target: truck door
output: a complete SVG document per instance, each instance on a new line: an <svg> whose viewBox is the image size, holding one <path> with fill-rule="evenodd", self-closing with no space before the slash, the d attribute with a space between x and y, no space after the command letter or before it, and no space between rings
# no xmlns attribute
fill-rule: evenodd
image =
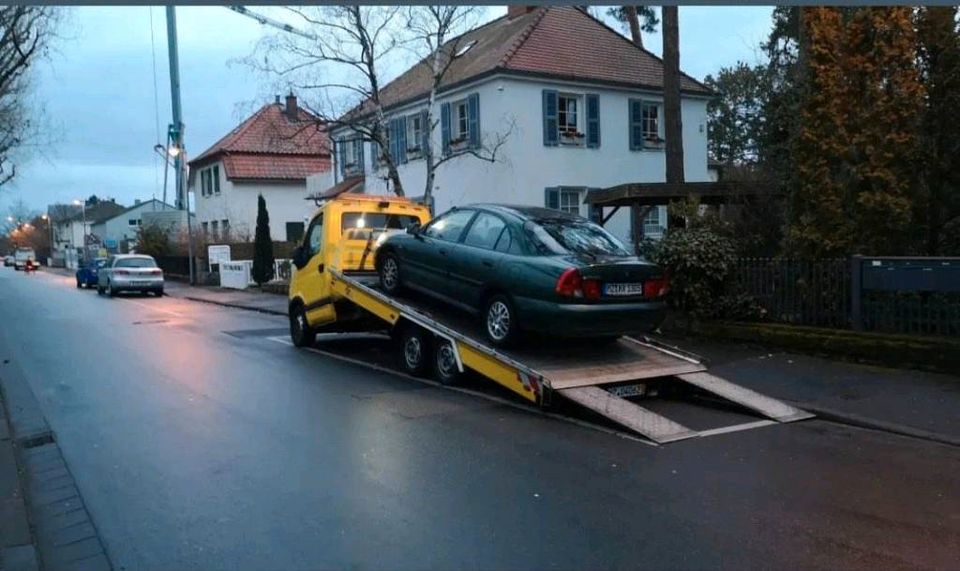
<svg viewBox="0 0 960 571"><path fill-rule="evenodd" d="M331 322L336 319L331 296L329 275L326 270L326 256L329 246L326 242L326 237L323 212L312 220L307 231L304 244L309 260L303 268L297 270L302 286L306 315L309 324L314 327L323 325Z"/></svg>

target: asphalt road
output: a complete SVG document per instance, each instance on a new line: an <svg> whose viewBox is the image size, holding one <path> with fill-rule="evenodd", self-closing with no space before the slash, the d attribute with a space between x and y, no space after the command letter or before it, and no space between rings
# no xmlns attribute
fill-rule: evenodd
<svg viewBox="0 0 960 571"><path fill-rule="evenodd" d="M22 371L38 399L116 569L580 569L627 568L956 569L960 563L960 449L816 420L685 441L657 448L611 434L297 350L269 338L286 332L283 318L169 298L108 298L74 288L73 279L42 273L27 275L0 267L0 357L17 365L0 365L0 376Z"/></svg>

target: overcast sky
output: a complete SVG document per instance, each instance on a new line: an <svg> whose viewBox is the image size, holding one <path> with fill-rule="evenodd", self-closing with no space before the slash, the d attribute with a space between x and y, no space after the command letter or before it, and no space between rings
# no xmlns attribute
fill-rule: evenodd
<svg viewBox="0 0 960 571"><path fill-rule="evenodd" d="M171 116L165 21L163 7L82 7L70 9L54 54L39 66L35 103L42 110L53 142L18 165L17 180L0 189L0 212L21 197L30 207L43 212L48 204L97 194L127 205L138 199L162 198L162 168L151 147L164 138ZM178 7L177 11L182 101L188 151L194 157L234 127L256 107L273 99L268 80L232 60L252 54L256 42L267 30L258 23L221 7ZM759 61L758 45L769 32L771 7L699 7L680 7L681 68L698 79L738 60ZM659 34L646 34L645 45L659 55L662 42ZM488 7L485 20L505 14L504 7Z"/></svg>

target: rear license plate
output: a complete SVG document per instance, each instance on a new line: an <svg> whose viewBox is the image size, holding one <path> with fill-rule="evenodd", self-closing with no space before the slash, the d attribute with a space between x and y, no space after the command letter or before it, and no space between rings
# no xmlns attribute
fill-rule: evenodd
<svg viewBox="0 0 960 571"><path fill-rule="evenodd" d="M646 384L635 384L633 385L624 385L611 387L607 389L609 393L613 394L615 396L623 398L644 396L647 391Z"/></svg>
<svg viewBox="0 0 960 571"><path fill-rule="evenodd" d="M604 294L610 296L628 296L643 295L643 285L641 281L640 283L608 283L604 285Z"/></svg>
<svg viewBox="0 0 960 571"><path fill-rule="evenodd" d="M151 282L147 281L136 281L132 282L133 287L134 286L147 286L151 285Z"/></svg>

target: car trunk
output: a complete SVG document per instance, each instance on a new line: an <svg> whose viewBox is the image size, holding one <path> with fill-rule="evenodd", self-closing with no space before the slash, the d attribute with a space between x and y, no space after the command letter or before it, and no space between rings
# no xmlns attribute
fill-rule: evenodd
<svg viewBox="0 0 960 571"><path fill-rule="evenodd" d="M600 282L601 297L593 302L608 303L617 303L651 298L649 287L646 296L644 292L644 283L663 280L664 274L663 269L638 257L604 256L594 257L581 255L567 257L572 266L578 267L583 280L595 280ZM591 301L588 299L579 301Z"/></svg>

